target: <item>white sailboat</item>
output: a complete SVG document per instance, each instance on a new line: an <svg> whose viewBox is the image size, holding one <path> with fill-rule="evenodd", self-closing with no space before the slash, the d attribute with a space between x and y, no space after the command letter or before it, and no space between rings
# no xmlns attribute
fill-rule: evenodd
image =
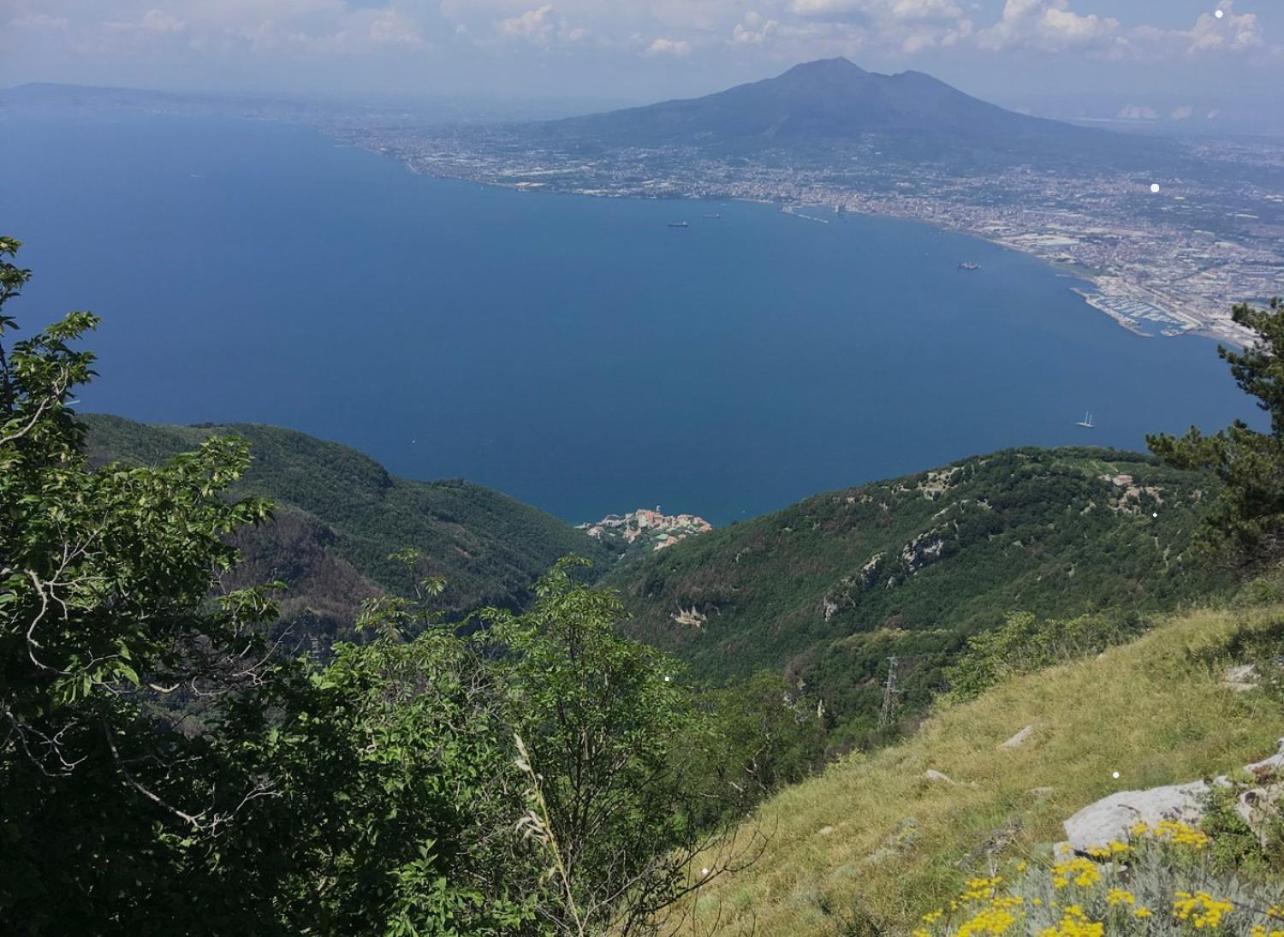
<svg viewBox="0 0 1284 937"><path fill-rule="evenodd" d="M1083 420L1078 422L1077 425L1084 428L1091 429L1095 426L1091 412L1086 412Z"/></svg>

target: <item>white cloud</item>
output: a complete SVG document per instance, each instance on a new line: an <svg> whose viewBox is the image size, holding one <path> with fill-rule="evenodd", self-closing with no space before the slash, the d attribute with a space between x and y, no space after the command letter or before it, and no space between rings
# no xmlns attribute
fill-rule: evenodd
<svg viewBox="0 0 1284 937"><path fill-rule="evenodd" d="M735 25L732 32L731 43L737 45L761 45L769 41L780 28L780 23L774 19L766 19L759 13L755 11L749 11L741 22Z"/></svg>
<svg viewBox="0 0 1284 937"><path fill-rule="evenodd" d="M859 16L877 23L895 22L899 23L929 20L951 19L955 20L963 18L963 9L953 0L789 0L789 11L799 16L818 18Z"/></svg>
<svg viewBox="0 0 1284 937"><path fill-rule="evenodd" d="M497 25L498 34L504 39L526 42L542 47L548 47L557 42L572 44L584 42L592 36L592 30L582 25L571 25L563 18L553 4L545 4L539 7L527 10L517 15L501 19ZM467 27L460 26L467 32Z"/></svg>
<svg viewBox="0 0 1284 937"><path fill-rule="evenodd" d="M124 21L108 21L104 25L108 31L120 33L149 34L159 36L181 33L186 29L186 23L168 11L154 8L145 12L138 20Z"/></svg>
<svg viewBox="0 0 1284 937"><path fill-rule="evenodd" d="M1117 19L1093 14L1082 15L1070 10L1068 0L1006 0L1000 19L995 24L977 32L977 42L983 49L1000 50L1018 47L1030 47L1048 51L1058 51L1073 47L1093 46L1104 47L1114 44L1121 26Z"/></svg>
<svg viewBox="0 0 1284 937"><path fill-rule="evenodd" d="M1234 14L1232 0L1228 0L1219 8L1224 15L1220 18L1210 13L1201 14L1192 28L1186 34L1189 40L1187 52L1194 53L1224 50L1239 51L1263 45L1263 38L1257 17L1254 13Z"/></svg>
<svg viewBox="0 0 1284 937"><path fill-rule="evenodd" d="M1148 106L1138 105L1129 105L1122 108L1116 117L1121 120L1140 121L1151 121L1158 120L1160 115L1154 108Z"/></svg>
<svg viewBox="0 0 1284 937"><path fill-rule="evenodd" d="M828 31L836 38L842 36L848 41L863 45L874 45L912 55L930 48L955 45L973 34L974 26L957 0L788 0L788 12L806 21L831 24Z"/></svg>
<svg viewBox="0 0 1284 937"><path fill-rule="evenodd" d="M484 55L513 55L515 46L570 55L577 48L667 61L707 52L784 64L841 54L877 66L932 68L933 51L952 47L1000 53L1021 48L1077 56L1150 59L1227 54L1267 46L1260 15L1234 12L1235 0L1208 0L1206 11L1185 28L1127 21L1115 0L987 0L1001 12L981 21L982 0L92 0L0 0L10 22L0 21L0 45L6 32L30 58L57 51L66 59L95 54L104 61L150 55L171 62L195 54L231 62L259 59L272 69L280 57L415 55L431 47L456 57L476 47ZM1143 2L1129 7L1136 17Z"/></svg>
<svg viewBox="0 0 1284 937"><path fill-rule="evenodd" d="M554 7L549 3L538 8L529 10L519 15L501 20L499 24L499 32L506 37L520 39L543 44L547 43L553 36L556 28Z"/></svg>
<svg viewBox="0 0 1284 937"><path fill-rule="evenodd" d="M978 45L994 51L1026 46L1046 51L1081 49L1111 56L1126 56L1142 59L1156 59L1175 55L1244 50L1265 45L1258 17L1253 13L1236 14L1233 9L1234 0L1223 0L1219 7L1222 17L1213 12L1201 13L1190 29L1171 29L1145 24L1125 28L1113 17L1077 13L1071 9L1069 0L1007 0L999 21L977 34Z"/></svg>
<svg viewBox="0 0 1284 937"><path fill-rule="evenodd" d="M686 40L676 39L668 37L659 37L650 43L646 50L646 55L654 57L659 56L684 57L689 55L692 50L691 43Z"/></svg>
<svg viewBox="0 0 1284 937"><path fill-rule="evenodd" d="M19 29L58 31L66 31L71 23L66 16L52 16L42 13L34 13L17 17L10 21L9 26Z"/></svg>

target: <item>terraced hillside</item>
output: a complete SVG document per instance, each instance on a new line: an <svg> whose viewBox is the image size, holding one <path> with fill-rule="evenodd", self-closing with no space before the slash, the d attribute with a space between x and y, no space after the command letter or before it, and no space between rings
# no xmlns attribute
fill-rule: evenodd
<svg viewBox="0 0 1284 937"><path fill-rule="evenodd" d="M779 670L829 711L840 740L865 744L877 731L892 656L898 660L890 715L904 718L918 713L944 685L944 672L973 633L996 626L1013 610L1061 620L1093 613L1114 619L1119 628L1140 630L1138 615L1174 607L1218 588L1224 581L1217 572L1186 561L1211 492L1206 477L1170 470L1139 454L1086 449L1006 451L895 480L818 495L773 514L701 535L612 572L605 580L622 591L630 605L632 635L678 653L703 679L737 678L761 669Z"/></svg>

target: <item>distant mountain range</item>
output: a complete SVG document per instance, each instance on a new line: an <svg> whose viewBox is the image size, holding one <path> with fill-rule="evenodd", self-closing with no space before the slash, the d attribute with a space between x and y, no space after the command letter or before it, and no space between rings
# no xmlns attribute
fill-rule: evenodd
<svg viewBox="0 0 1284 937"><path fill-rule="evenodd" d="M547 139L609 148L686 146L724 152L823 149L861 144L877 147L887 155L949 159L985 154L1020 159L1043 157L1135 158L1162 149L1161 142L1020 114L972 97L923 72L911 71L890 75L868 72L843 57L798 64L781 75L695 99L679 100L540 124L540 131Z"/></svg>

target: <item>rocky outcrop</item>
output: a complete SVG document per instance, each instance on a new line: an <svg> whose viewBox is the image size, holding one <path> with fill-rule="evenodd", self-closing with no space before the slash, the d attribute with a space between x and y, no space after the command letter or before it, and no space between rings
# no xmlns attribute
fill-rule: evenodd
<svg viewBox="0 0 1284 937"><path fill-rule="evenodd" d="M1156 505L1163 505L1163 491L1160 487L1137 485L1133 475L1125 474L1106 474L1099 476L1100 480L1107 482L1117 489L1109 504L1111 510L1122 513L1137 514L1142 512L1144 502L1152 502Z"/></svg>
<svg viewBox="0 0 1284 937"><path fill-rule="evenodd" d="M707 615L698 610L695 606L688 608L680 608L671 615L671 619L677 624L699 629L703 627L707 620Z"/></svg>
<svg viewBox="0 0 1284 937"><path fill-rule="evenodd" d="M880 552L873 555L861 568L857 573L843 577L822 600L822 612L824 620L828 622L834 615L847 608L853 607L861 594L869 590L877 582L884 565L885 554Z"/></svg>
<svg viewBox="0 0 1284 937"><path fill-rule="evenodd" d="M1084 808L1064 822L1068 844L1075 852L1084 853L1107 846L1110 842L1126 840L1132 827L1139 822L1151 827L1163 820L1176 820L1192 825L1198 824L1203 817L1206 803L1214 785L1226 787L1232 784L1224 775L1210 781L1202 780L1138 791L1124 791L1111 795ZM1238 794L1236 810L1252 829L1261 832L1268 818L1275 815L1284 792L1284 784L1276 781L1277 776L1284 774L1284 738L1276 755L1244 767L1255 783Z"/></svg>
<svg viewBox="0 0 1284 937"><path fill-rule="evenodd" d="M1223 683L1226 687L1237 692L1247 692L1258 688L1260 680L1260 675L1255 665L1250 664L1228 667Z"/></svg>
<svg viewBox="0 0 1284 937"><path fill-rule="evenodd" d="M1203 780L1190 783L1137 791L1124 791L1111 795L1080 810L1064 823L1068 843L1075 852L1086 853L1106 846L1113 841L1127 841L1131 827L1140 822L1152 826L1163 820L1177 820L1190 824L1197 824L1203 815L1203 803L1209 792L1209 784Z"/></svg>
<svg viewBox="0 0 1284 937"><path fill-rule="evenodd" d="M900 558L906 574L912 576L924 567L941 559L945 554L947 544L944 531L930 530L918 535L903 548Z"/></svg>
<svg viewBox="0 0 1284 937"><path fill-rule="evenodd" d="M1035 730L1033 725L1027 725L997 747L1001 750L1013 750L1022 746L1033 735Z"/></svg>

